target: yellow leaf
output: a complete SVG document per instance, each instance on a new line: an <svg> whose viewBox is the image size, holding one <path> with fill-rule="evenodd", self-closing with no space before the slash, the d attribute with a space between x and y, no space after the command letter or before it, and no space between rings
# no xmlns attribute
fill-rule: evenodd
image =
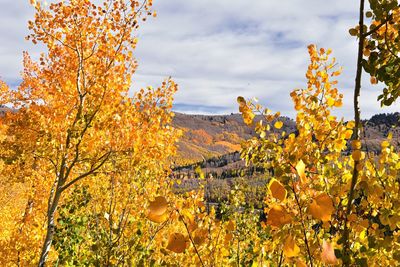
<svg viewBox="0 0 400 267"><path fill-rule="evenodd" d="M349 121L346 125L347 128L349 129L353 129L355 126L355 122L353 121Z"/></svg>
<svg viewBox="0 0 400 267"><path fill-rule="evenodd" d="M166 248L176 253L183 253L187 247L187 239L183 234L179 233L174 233L170 235L167 247Z"/></svg>
<svg viewBox="0 0 400 267"><path fill-rule="evenodd" d="M185 209L181 211L181 214L187 219L190 224L194 224L195 220L194 216L193 216L189 210Z"/></svg>
<svg viewBox="0 0 400 267"><path fill-rule="evenodd" d="M225 247L221 248L221 255L224 257L226 257L230 255L229 251L225 248L223 248Z"/></svg>
<svg viewBox="0 0 400 267"><path fill-rule="evenodd" d="M198 166L200 165L196 166L195 170L194 170L197 175L198 175L200 179L205 179L205 175L200 166Z"/></svg>
<svg viewBox="0 0 400 267"><path fill-rule="evenodd" d="M281 121L276 121L274 125L275 128L277 129L281 129L283 125L283 122Z"/></svg>
<svg viewBox="0 0 400 267"><path fill-rule="evenodd" d="M338 76L342 73L343 69L341 68L339 68L339 69L333 72L332 72L331 76Z"/></svg>
<svg viewBox="0 0 400 267"><path fill-rule="evenodd" d="M295 241L292 236L288 236L290 237L287 237L284 244L283 251L284 255L289 258L292 257L297 257L300 252L300 248L296 245Z"/></svg>
<svg viewBox="0 0 400 267"><path fill-rule="evenodd" d="M327 97L327 104L330 108L331 107L335 104L335 100L333 98L329 97L328 99Z"/></svg>
<svg viewBox="0 0 400 267"><path fill-rule="evenodd" d="M297 163L296 168L296 169L300 178L302 182L304 182L306 177L305 172L305 165L303 161L301 160Z"/></svg>
<svg viewBox="0 0 400 267"><path fill-rule="evenodd" d="M335 255L333 245L330 243L323 240L321 256L321 261L326 264L337 264L338 262L338 260Z"/></svg>
<svg viewBox="0 0 400 267"><path fill-rule="evenodd" d="M331 216L334 211L333 202L332 200L327 193L321 193L321 194L314 198L308 209L309 213L316 219L322 220L323 222L331 220Z"/></svg>
<svg viewBox="0 0 400 267"><path fill-rule="evenodd" d="M385 148L390 146L390 143L386 140L382 142L381 145L382 148Z"/></svg>
<svg viewBox="0 0 400 267"><path fill-rule="evenodd" d="M164 214L167 209L168 205L168 203L164 196L157 196L154 201L150 201L150 204L148 208L149 213L151 213L154 215L160 216L160 215Z"/></svg>
<svg viewBox="0 0 400 267"><path fill-rule="evenodd" d="M363 229L359 234L359 238L364 241L368 236L367 233L367 229Z"/></svg>
<svg viewBox="0 0 400 267"><path fill-rule="evenodd" d="M248 107L246 102L244 98L240 96L237 99L237 101L239 105L239 112L243 113L242 114L243 119L245 123L245 124L249 125L252 124L255 115L252 111L251 108Z"/></svg>
<svg viewBox="0 0 400 267"><path fill-rule="evenodd" d="M250 109L243 111L243 119L245 123L245 124L250 125L251 125L255 117L255 115Z"/></svg>
<svg viewBox="0 0 400 267"><path fill-rule="evenodd" d="M268 224L275 227L280 227L291 222L292 220L292 216L286 211L285 211L281 205L275 205L269 210L267 220L267 224Z"/></svg>
<svg viewBox="0 0 400 267"><path fill-rule="evenodd" d="M275 179L271 179L271 180L268 186L270 193L273 197L280 200L280 201L284 201L285 200L287 195L287 191L281 183Z"/></svg>
<svg viewBox="0 0 400 267"><path fill-rule="evenodd" d="M345 139L350 139L353 133L353 131L351 130L346 130L345 133Z"/></svg>

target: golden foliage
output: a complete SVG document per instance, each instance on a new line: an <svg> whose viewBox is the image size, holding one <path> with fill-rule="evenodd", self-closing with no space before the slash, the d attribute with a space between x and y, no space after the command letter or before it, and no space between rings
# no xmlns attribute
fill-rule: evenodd
<svg viewBox="0 0 400 267"><path fill-rule="evenodd" d="M170 178L170 159L174 154L178 132L171 127L173 98L178 86L169 78L158 88L147 87L130 96L131 79L137 66L133 53L138 41L134 32L148 15L157 16L152 10L152 1L105 0L99 6L87 0L53 2L47 7L40 2L30 1L36 12L34 21L28 22L31 33L28 37L34 44L40 42L48 49L36 62L25 52L21 85L15 91L0 82L0 104L9 103L15 110L0 117L0 215L2 219L0 230L0 264L5 266L58 265L131 266L229 266L233 265L262 266L273 263L305 266L345 264L398 266L399 260L400 197L399 184L400 157L391 143L391 135L381 144L382 152L376 156L364 152L362 140L353 140L351 154L348 145L356 124L336 117L332 111L342 106L343 96L336 87L336 78L342 71L330 57L331 51L309 45L310 63L306 72L307 88L294 90L291 94L296 112L297 134L281 135L276 132L283 126L279 112L275 113L241 97L237 99L245 123L253 127L259 136L246 141L242 153L248 164L272 171L261 213L246 202L247 184L235 184L227 197L228 201L220 204L217 210L205 201L204 188L209 186L201 170L196 170L201 178L198 182L201 190L174 195ZM375 13L370 15L376 28L372 38L379 46L369 43L362 54L370 60L379 52L389 56L370 70L372 83L385 82L391 86L384 94L383 102L388 103L397 98L396 77L388 77L396 72L389 46L382 46L386 39L395 40L398 36L397 26L400 16L398 5L389 7L392 23L387 23L370 1ZM341 253L345 241L351 242L350 255ZM349 30L352 35L359 35L361 28ZM203 141L211 141L201 132L197 132ZM359 180L352 179L354 170L359 172ZM349 225L349 235L342 234ZM256 113L261 115L254 123Z"/></svg>

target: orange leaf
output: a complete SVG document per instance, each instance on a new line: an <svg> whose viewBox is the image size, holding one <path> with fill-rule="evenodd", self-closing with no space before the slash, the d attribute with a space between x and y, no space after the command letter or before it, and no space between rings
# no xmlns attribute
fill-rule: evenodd
<svg viewBox="0 0 400 267"><path fill-rule="evenodd" d="M162 196L157 196L154 201L150 201L150 204L148 208L149 212L153 214L153 215L157 215L159 216L163 214L164 214L167 209L168 205L167 200Z"/></svg>
<svg viewBox="0 0 400 267"><path fill-rule="evenodd" d="M230 231L234 231L235 229L235 225L234 221L230 220L226 226L226 230Z"/></svg>
<svg viewBox="0 0 400 267"><path fill-rule="evenodd" d="M160 223L166 221L168 217L168 215L169 214L165 213L161 215L156 215L150 212L147 214L147 218L152 221L158 223Z"/></svg>
<svg viewBox="0 0 400 267"><path fill-rule="evenodd" d="M270 193L273 197L280 200L280 201L284 201L285 200L287 195L287 191L281 183L275 179L271 179L271 180L268 186Z"/></svg>
<svg viewBox="0 0 400 267"><path fill-rule="evenodd" d="M167 247L166 248L176 253L183 253L187 247L187 239L183 234L179 233L174 233L170 235Z"/></svg>
<svg viewBox="0 0 400 267"><path fill-rule="evenodd" d="M352 157L354 161L358 161L361 160L362 156L362 152L359 150L354 150L352 153Z"/></svg>
<svg viewBox="0 0 400 267"><path fill-rule="evenodd" d="M307 267L306 263L301 259L297 259L296 262L296 267Z"/></svg>
<svg viewBox="0 0 400 267"><path fill-rule="evenodd" d="M316 219L322 220L323 222L331 220L331 216L334 211L333 202L332 200L327 193L321 193L321 194L314 198L308 209L309 213Z"/></svg>
<svg viewBox="0 0 400 267"><path fill-rule="evenodd" d="M165 212L167 211L168 203L164 196L157 196L154 201L150 201L149 208L148 206L147 218L152 221L158 223L164 222L168 217L167 213Z"/></svg>
<svg viewBox="0 0 400 267"><path fill-rule="evenodd" d="M338 259L336 258L332 244L323 240L321 256L321 261L326 264L336 264L338 263Z"/></svg>
<svg viewBox="0 0 400 267"><path fill-rule="evenodd" d="M289 258L298 256L300 252L300 248L296 245L295 241L292 236L289 236L285 241L284 245L283 250L284 255Z"/></svg>
<svg viewBox="0 0 400 267"><path fill-rule="evenodd" d="M362 145L360 140L353 140L351 143L352 148L356 150L359 149L361 149Z"/></svg>
<svg viewBox="0 0 400 267"><path fill-rule="evenodd" d="M193 242L197 245L202 245L205 241L208 235L208 230L203 228L199 228L201 229L197 229L194 233Z"/></svg>
<svg viewBox="0 0 400 267"><path fill-rule="evenodd" d="M290 223L292 220L292 216L286 211L285 211L281 205L275 205L269 210L267 219L267 223L272 226L276 227L280 227L283 225Z"/></svg>
<svg viewBox="0 0 400 267"><path fill-rule="evenodd" d="M230 245L228 244L232 241L233 237L233 234L231 233L227 233L225 236L224 240L224 244L226 245Z"/></svg>

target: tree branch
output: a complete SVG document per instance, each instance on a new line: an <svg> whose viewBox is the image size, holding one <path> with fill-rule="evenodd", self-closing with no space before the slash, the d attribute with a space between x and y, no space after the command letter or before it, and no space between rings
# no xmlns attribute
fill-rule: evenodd
<svg viewBox="0 0 400 267"><path fill-rule="evenodd" d="M389 16L374 28L367 32L361 35L361 37L365 38L374 33L387 23L392 17L392 15L387 15Z"/></svg>
<svg viewBox="0 0 400 267"><path fill-rule="evenodd" d="M354 93L354 97L353 101L354 107L355 125L355 129L354 134L352 140L359 140L360 136L361 121L360 116L360 112L359 99L361 88L362 66L364 43L365 38L363 33L364 17L364 4L365 0L360 0L359 17L360 39L359 37L358 49L357 68L356 73ZM350 266L351 262L350 255L350 242L349 237L350 231L348 227L348 217L351 212L355 191L355 187L358 180L359 172L357 166L360 161L355 159L354 164L350 190L348 194L348 200L346 210L344 216L344 227L342 236L344 244L343 249L343 266Z"/></svg>
<svg viewBox="0 0 400 267"><path fill-rule="evenodd" d="M87 172L73 179L69 182L63 186L62 185L61 191L63 191L80 180L88 176L93 174L104 165L107 161L109 157L112 153L112 151L109 151L98 159L102 161L95 167L92 166L90 170Z"/></svg>

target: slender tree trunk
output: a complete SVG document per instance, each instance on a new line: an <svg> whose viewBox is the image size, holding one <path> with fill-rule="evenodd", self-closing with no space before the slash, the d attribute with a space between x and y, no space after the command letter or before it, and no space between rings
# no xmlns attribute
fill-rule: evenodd
<svg viewBox="0 0 400 267"><path fill-rule="evenodd" d="M54 221L55 215L61 195L62 191L61 192L61 187L58 186L55 193L49 209L47 215L47 231L46 236L44 241L38 266L40 267L44 267L51 247L55 231L55 223Z"/></svg>
<svg viewBox="0 0 400 267"><path fill-rule="evenodd" d="M357 68L356 73L353 105L354 103L354 110L355 130L353 135L352 140L359 140L360 136L361 121L360 116L360 111L359 100L361 88L362 66L363 53L365 36L364 35L364 6L365 0L360 0L359 19L359 36L358 49ZM352 178L350 189L348 196L348 201L345 214L344 221L344 228L342 237L344 242L343 253L343 266L350 266L351 263L350 242L349 238L350 232L348 225L348 216L350 215L353 203L356 184L358 180L359 174L357 167L360 161L355 159L354 164Z"/></svg>

